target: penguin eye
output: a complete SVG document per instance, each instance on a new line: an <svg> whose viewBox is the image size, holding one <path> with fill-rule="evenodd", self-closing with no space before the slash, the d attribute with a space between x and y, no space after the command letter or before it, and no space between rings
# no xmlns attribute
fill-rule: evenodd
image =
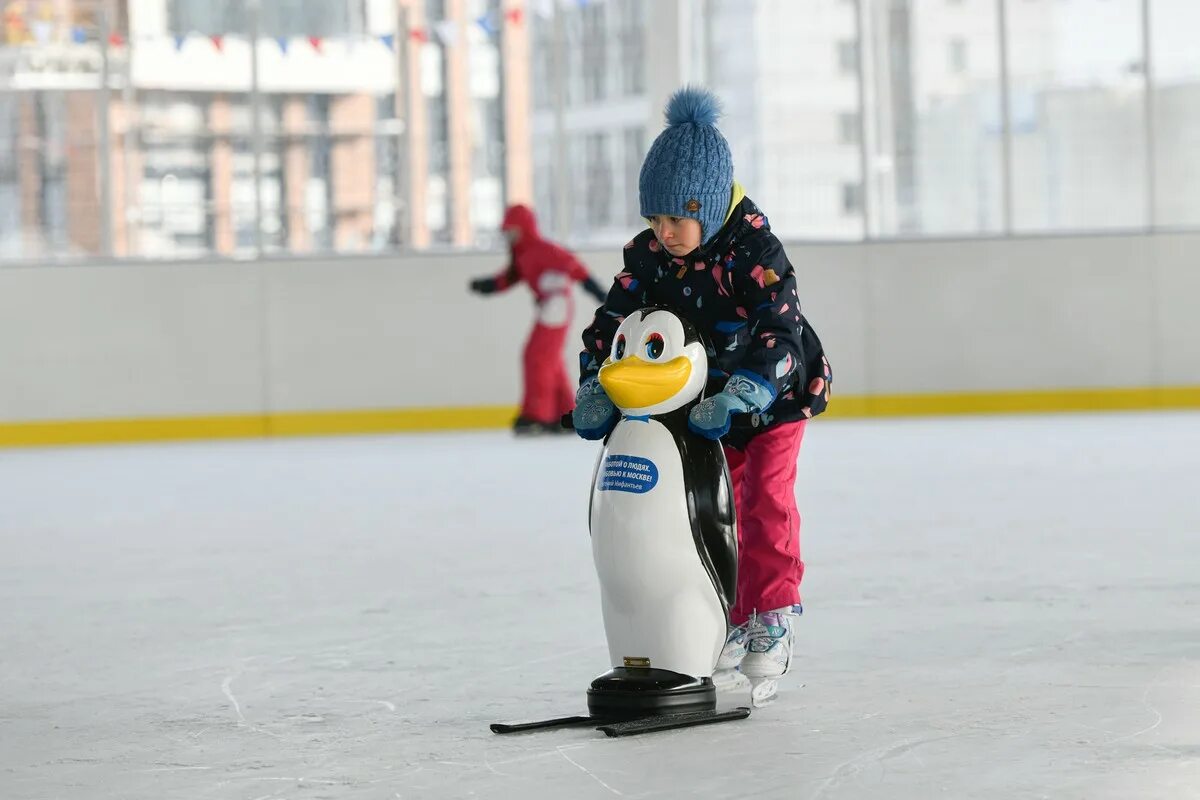
<svg viewBox="0 0 1200 800"><path fill-rule="evenodd" d="M621 334L617 339L614 351L614 358L618 360L622 359L625 353L626 345L625 337Z"/></svg>
<svg viewBox="0 0 1200 800"><path fill-rule="evenodd" d="M657 359L662 356L665 348L665 344L663 336L658 333L652 333L648 338L646 342L646 352L649 358L653 360Z"/></svg>

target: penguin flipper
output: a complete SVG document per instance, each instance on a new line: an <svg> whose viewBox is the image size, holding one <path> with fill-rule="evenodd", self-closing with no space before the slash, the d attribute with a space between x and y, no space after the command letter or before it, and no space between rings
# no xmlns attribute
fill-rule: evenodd
<svg viewBox="0 0 1200 800"><path fill-rule="evenodd" d="M737 572L737 536L731 477L721 444L680 430L676 435L683 463L689 514L697 548L713 580L726 612L734 605L736 598Z"/></svg>

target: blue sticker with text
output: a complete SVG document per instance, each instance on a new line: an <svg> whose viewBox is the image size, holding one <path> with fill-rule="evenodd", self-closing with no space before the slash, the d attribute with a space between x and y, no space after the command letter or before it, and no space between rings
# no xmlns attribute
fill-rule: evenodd
<svg viewBox="0 0 1200 800"><path fill-rule="evenodd" d="M648 459L626 455L608 455L601 466L598 487L600 491L621 491L639 494L647 493L657 484L659 475L656 465Z"/></svg>

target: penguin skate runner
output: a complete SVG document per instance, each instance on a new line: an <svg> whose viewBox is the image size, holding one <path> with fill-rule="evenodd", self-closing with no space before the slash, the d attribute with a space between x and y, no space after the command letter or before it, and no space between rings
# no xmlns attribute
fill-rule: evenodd
<svg viewBox="0 0 1200 800"><path fill-rule="evenodd" d="M716 685L752 680L754 702L769 702L777 682L791 668L793 608L801 602L800 516L796 497L797 459L807 424L828 406L833 373L819 338L801 310L797 274L762 210L734 179L730 147L716 125L720 104L709 91L687 86L673 94L666 107L666 125L646 154L638 179L639 213L650 226L623 246L623 266L584 335L573 427L582 438L607 442L596 475L591 514L593 546L613 670L595 681L588 698L592 715L662 712L666 708L631 708L616 701L621 688L643 687L638 697L682 698L690 680L711 710ZM718 663L730 632L726 623L745 628L743 664ZM685 677L679 685L636 683L662 668ZM693 347L705 360L683 353ZM761 628L747 622L766 617Z"/></svg>
<svg viewBox="0 0 1200 800"><path fill-rule="evenodd" d="M504 734L561 727L592 726L613 737L742 719L751 713L745 706L718 713L712 674L726 640L726 621L736 588L737 536L729 474L720 444L689 432L688 413L699 399L708 373L706 350L693 327L667 310L650 308L632 314L620 325L611 354L596 379L622 416L608 436L597 462L591 496L590 529L611 669L594 680L587 692L588 714L527 723L491 725L492 732Z"/></svg>

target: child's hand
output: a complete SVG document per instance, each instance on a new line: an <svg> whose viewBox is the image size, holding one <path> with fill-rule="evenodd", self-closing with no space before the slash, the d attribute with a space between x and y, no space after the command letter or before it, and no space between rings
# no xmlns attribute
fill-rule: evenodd
<svg viewBox="0 0 1200 800"><path fill-rule="evenodd" d="M690 411L688 423L690 431L706 438L715 440L729 433L732 415L736 413L760 413L768 408L774 400L774 390L756 378L749 377L744 373L735 373L729 380L721 393L701 401Z"/></svg>
<svg viewBox="0 0 1200 800"><path fill-rule="evenodd" d="M619 416L615 406L604 391L597 378L594 376L587 379L579 388L576 395L576 406L572 413L572 423L577 434L586 440L598 440L604 438L615 426Z"/></svg>

